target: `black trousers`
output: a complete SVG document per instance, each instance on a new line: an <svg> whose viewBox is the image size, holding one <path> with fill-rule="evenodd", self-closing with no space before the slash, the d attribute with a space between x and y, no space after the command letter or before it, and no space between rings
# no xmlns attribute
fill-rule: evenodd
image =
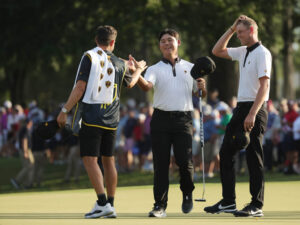
<svg viewBox="0 0 300 225"><path fill-rule="evenodd" d="M180 189L185 194L191 193L194 190L193 177L194 170L192 160L192 119L191 112L164 111L156 109L155 108L150 125L151 127L152 149L153 153L154 175L154 194L155 204L164 208L167 207L169 184L169 174L170 156L171 146L173 146L174 156L180 172Z"/></svg>
<svg viewBox="0 0 300 225"><path fill-rule="evenodd" d="M271 139L265 139L265 143L263 147L264 151L264 164L265 168L269 170L270 172L272 169L273 161L272 159L273 155L273 151L274 145Z"/></svg>
<svg viewBox="0 0 300 225"><path fill-rule="evenodd" d="M264 171L263 148L262 143L263 139L263 135L265 131L267 122L267 112L265 104L263 104L256 116L255 124L250 134L250 143L246 149L246 157L250 179L250 192L252 196L251 204L252 204L260 208L263 206L264 196ZM234 203L236 198L235 191L235 181L234 158L235 153L240 150L233 147L231 141L233 133L237 130L242 130L244 121L250 110L254 102L243 102L238 104L233 113L232 119L227 126L220 152L220 166L223 200L228 203Z"/></svg>

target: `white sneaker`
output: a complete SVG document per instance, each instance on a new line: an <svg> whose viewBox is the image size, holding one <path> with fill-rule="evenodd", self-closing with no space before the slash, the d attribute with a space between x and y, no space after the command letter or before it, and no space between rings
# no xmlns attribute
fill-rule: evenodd
<svg viewBox="0 0 300 225"><path fill-rule="evenodd" d="M108 203L104 206L99 206L97 202L96 202L93 208L89 213L85 214L85 218L98 218L103 216L107 216L113 214L114 211L111 206L110 203Z"/></svg>
<svg viewBox="0 0 300 225"><path fill-rule="evenodd" d="M103 217L106 218L117 218L117 216L116 211L114 207L110 207L113 209L113 213L109 215Z"/></svg>

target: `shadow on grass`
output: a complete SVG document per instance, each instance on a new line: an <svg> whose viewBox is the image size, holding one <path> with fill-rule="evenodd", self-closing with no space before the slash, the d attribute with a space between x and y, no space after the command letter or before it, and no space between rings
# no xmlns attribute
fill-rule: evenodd
<svg viewBox="0 0 300 225"><path fill-rule="evenodd" d="M25 189L18 190L14 189L10 182L10 178L15 177L18 172L21 168L21 163L19 158L0 158L0 171L5 171L4 173L0 172L0 193L31 192L43 191L66 190L83 189L92 188L88 178L83 168L82 169L82 174L80 177L80 182L63 182L64 177L66 169L66 164L60 165L48 164L45 169L45 173L43 181L42 186L24 190ZM119 173L118 180L118 187L132 186L149 185L153 184L153 172L144 172L134 171L127 173ZM299 181L300 177L299 175L289 175L289 176L279 173L273 172L275 173L266 173L265 178L267 182L274 182ZM170 176L170 184L179 184L179 174L180 173L176 172ZM239 175L236 180L239 182L249 182L249 175ZM215 178L207 178L205 183L220 183L220 178L218 174ZM202 183L202 180L203 179L199 178L195 180L195 184Z"/></svg>
<svg viewBox="0 0 300 225"><path fill-rule="evenodd" d="M0 213L0 219L84 219L84 213ZM207 219L209 218L217 220L221 220L234 219L233 215L229 214L221 214L215 215L203 213L193 213L189 214L175 213L167 213L167 218L162 218L165 219ZM300 211L264 211L265 216L258 219L263 220L278 220L276 221L283 220L300 220ZM158 219L156 218L148 218L148 213L118 213L118 219ZM238 219L247 219L245 218L235 218Z"/></svg>

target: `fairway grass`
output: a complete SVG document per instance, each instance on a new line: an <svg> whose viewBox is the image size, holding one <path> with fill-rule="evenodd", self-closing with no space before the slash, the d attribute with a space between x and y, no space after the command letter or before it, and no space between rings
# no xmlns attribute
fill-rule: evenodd
<svg viewBox="0 0 300 225"><path fill-rule="evenodd" d="M113 224L129 225L150 224L168 224L173 225L207 224L211 225L220 224L271 224L273 225L300 224L300 181L293 181L289 182L267 182L266 187L264 212L265 216L261 218L236 218L229 214L220 214L213 215L203 212L204 207L215 203L220 200L221 194L221 185L217 183L211 183L206 185L206 192L205 197L208 202L195 202L193 211L189 214L182 214L181 207L182 196L178 185L170 185L169 198L167 213L167 218L160 219L147 217L148 213L152 209L153 201L152 186L146 186L124 187L118 188L115 203L116 211L117 209L118 219L83 219L84 213L88 212L93 206L95 199L95 195L92 189L88 189L63 191L38 192L7 194L0 194L0 225L58 225ZM237 208L241 208L250 201L249 187L248 183L238 183L236 188L237 192ZM197 184L194 193L194 198L200 198L202 194L202 185Z"/></svg>

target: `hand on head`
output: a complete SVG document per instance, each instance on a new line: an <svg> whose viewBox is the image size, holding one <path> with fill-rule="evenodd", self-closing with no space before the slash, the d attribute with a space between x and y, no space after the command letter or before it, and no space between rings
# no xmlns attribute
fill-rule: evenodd
<svg viewBox="0 0 300 225"><path fill-rule="evenodd" d="M243 20L246 20L248 17L245 15L240 15L235 21L231 27L232 30L235 31L236 31L236 27L239 22Z"/></svg>

